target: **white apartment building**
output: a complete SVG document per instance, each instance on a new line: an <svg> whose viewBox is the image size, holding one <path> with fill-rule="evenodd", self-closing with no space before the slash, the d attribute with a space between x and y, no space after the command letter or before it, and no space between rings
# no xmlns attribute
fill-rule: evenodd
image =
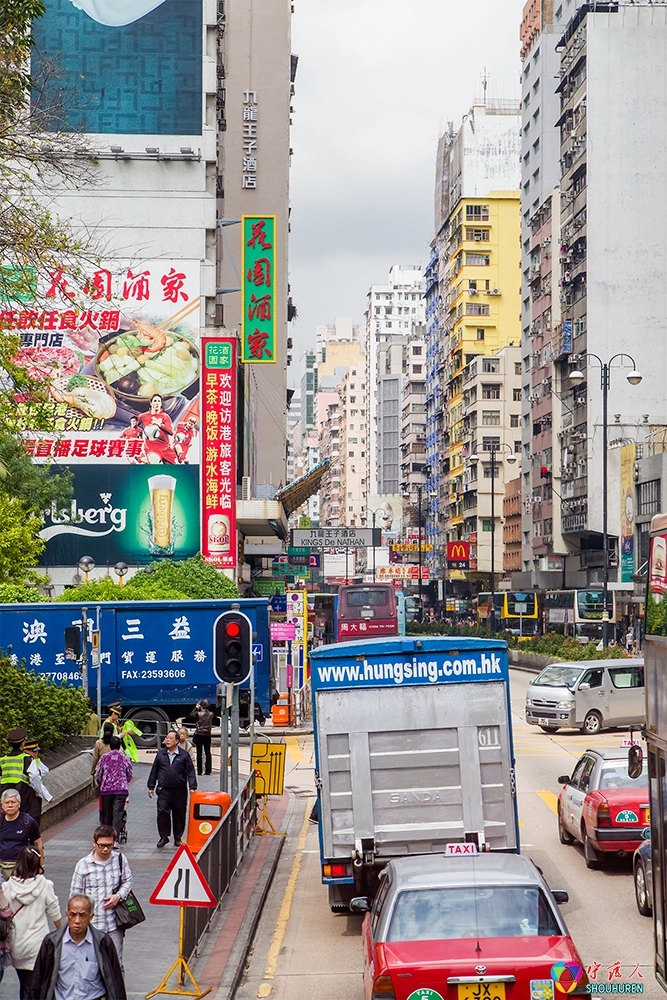
<svg viewBox="0 0 667 1000"><path fill-rule="evenodd" d="M414 332L415 326L423 326L425 314L423 270L419 265L395 265L390 268L387 284L372 285L368 292L365 315L366 393L366 407L369 430L369 442L365 458L365 475L367 492L373 494L379 493L380 468L385 456L378 451L378 435L382 414L379 408L380 400L378 354L381 345L395 335L410 337ZM399 404L396 411L396 433L400 434L400 411L402 385L396 398Z"/></svg>
<svg viewBox="0 0 667 1000"><path fill-rule="evenodd" d="M339 424L340 436L340 524L359 527L365 525L367 488L366 464L368 433L368 424L366 416L361 412L365 409L366 391L366 377L363 367L351 367L347 371L339 387L340 405L340 420Z"/></svg>

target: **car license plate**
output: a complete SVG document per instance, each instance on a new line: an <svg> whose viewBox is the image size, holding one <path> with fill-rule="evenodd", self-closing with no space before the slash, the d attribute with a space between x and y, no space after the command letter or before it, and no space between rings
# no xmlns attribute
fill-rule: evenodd
<svg viewBox="0 0 667 1000"><path fill-rule="evenodd" d="M458 984L458 1000L505 1000L505 983L483 982L481 983L474 983Z"/></svg>
<svg viewBox="0 0 667 1000"><path fill-rule="evenodd" d="M360 614L361 618L370 618L374 617L374 613L373 609L369 608L362 608Z"/></svg>
<svg viewBox="0 0 667 1000"><path fill-rule="evenodd" d="M543 718L538 718L537 721L538 725L542 726L545 725L549 725L550 721L549 719Z"/></svg>

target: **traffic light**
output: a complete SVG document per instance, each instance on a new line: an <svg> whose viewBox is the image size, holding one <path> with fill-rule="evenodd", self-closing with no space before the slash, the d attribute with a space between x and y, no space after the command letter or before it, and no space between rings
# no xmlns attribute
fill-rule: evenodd
<svg viewBox="0 0 667 1000"><path fill-rule="evenodd" d="M214 625L214 659L213 668L216 676L222 683L241 684L249 677L252 663L252 623L246 615L237 611L227 611L219 616Z"/></svg>

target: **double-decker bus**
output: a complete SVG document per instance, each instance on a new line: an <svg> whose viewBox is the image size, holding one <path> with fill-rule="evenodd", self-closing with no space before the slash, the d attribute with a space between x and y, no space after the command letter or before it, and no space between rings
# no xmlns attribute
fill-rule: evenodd
<svg viewBox="0 0 667 1000"><path fill-rule="evenodd" d="M545 630L597 642L602 638L603 626L603 588L598 588L586 589L547 591L544 596ZM612 626L610 634L614 634L618 619L617 614L616 598L614 592L608 591L607 609Z"/></svg>
<svg viewBox="0 0 667 1000"><path fill-rule="evenodd" d="M345 585L340 587L338 594L337 625L337 641L352 640L362 638L377 638L385 636L394 636L399 634L399 628L396 596L393 584L383 583Z"/></svg>
<svg viewBox="0 0 667 1000"><path fill-rule="evenodd" d="M506 630L520 637L530 637L539 633L539 610L537 593L531 592L509 592L501 591L494 594L495 602L494 626L496 631ZM491 592L483 592L478 595L477 602L477 621L480 626L490 627L491 597Z"/></svg>

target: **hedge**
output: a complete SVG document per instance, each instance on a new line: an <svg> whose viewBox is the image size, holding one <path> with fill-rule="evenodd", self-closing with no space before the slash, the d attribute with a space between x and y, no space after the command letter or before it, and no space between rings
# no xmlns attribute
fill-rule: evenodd
<svg viewBox="0 0 667 1000"><path fill-rule="evenodd" d="M535 636L528 639L519 640L514 634L504 631L493 632L481 626L452 625L442 622L434 622L422 623L412 622L407 625L407 635L440 635L456 637L477 637L489 639L500 639L506 641L509 647L569 661L624 658L628 655L621 646L606 647L598 651L595 641L582 644L573 638L568 638L556 633L549 633L544 636Z"/></svg>
<svg viewBox="0 0 667 1000"><path fill-rule="evenodd" d="M61 686L43 676L39 676L26 669L24 661L16 666L9 655L4 654L0 656L0 749L4 752L10 747L5 738L8 732L20 727L25 728L29 738L37 739L43 749L50 749L66 742L71 737L80 733L91 715L90 707L82 689L69 686Z"/></svg>

